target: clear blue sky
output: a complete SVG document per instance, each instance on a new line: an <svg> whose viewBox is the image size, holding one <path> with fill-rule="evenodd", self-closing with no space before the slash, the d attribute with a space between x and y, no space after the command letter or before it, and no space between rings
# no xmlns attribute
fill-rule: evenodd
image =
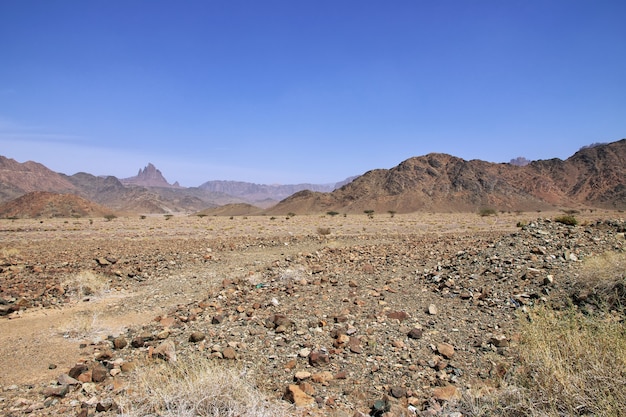
<svg viewBox="0 0 626 417"><path fill-rule="evenodd" d="M531 159L566 158L588 143L614 141L626 137L626 0L415 0L397 1L339 0L205 0L201 1L117 0L95 1L1 0L0 5L0 154L21 161L34 160L66 175L81 171L127 178L152 161L168 180L195 187L208 180L225 179L265 183L334 182L376 168L390 168L410 157L438 151L469 159L505 162L520 155Z"/></svg>

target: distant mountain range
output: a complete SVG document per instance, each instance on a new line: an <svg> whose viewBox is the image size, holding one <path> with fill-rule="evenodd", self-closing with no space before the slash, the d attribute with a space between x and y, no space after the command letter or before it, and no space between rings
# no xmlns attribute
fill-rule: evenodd
<svg viewBox="0 0 626 417"><path fill-rule="evenodd" d="M121 213L143 213L200 212L221 215L244 213L284 214L288 213L361 212L365 210L402 212L423 211L474 211L484 207L502 210L533 210L568 207L598 207L616 209L626 209L626 138L613 143L597 144L582 148L567 160L554 159L529 162L522 158L499 164L475 160L468 161L449 155L435 153L408 159L391 169L375 169L336 184L265 185L234 181L208 181L198 187L185 188L175 183L170 185L160 171L150 163L135 176L119 180L113 176L99 177L86 173L78 173L70 176L54 172L34 161L22 163L0 156L0 204L0 217L38 216L29 208L41 206L37 199L47 199L49 208L59 203L59 199L44 193L35 194L12 203L8 212L8 202L31 193L42 192L79 196L82 200L68 197L68 202L63 210L41 212L41 216L66 215L84 215L111 210ZM95 207L87 207L85 201L95 203Z"/></svg>
<svg viewBox="0 0 626 417"><path fill-rule="evenodd" d="M230 204L248 204L263 208L270 207L291 194L306 189L318 191L331 191L349 181L349 179L337 184L323 184L267 185L233 181L207 181L199 187L181 187L178 183L170 184L156 167L150 163L133 177L121 179L111 176L97 176L82 172L70 176L54 172L43 165L32 161L20 163L0 155L0 203L7 202L31 192L40 191L74 194L98 204L122 213L151 213L194 212Z"/></svg>

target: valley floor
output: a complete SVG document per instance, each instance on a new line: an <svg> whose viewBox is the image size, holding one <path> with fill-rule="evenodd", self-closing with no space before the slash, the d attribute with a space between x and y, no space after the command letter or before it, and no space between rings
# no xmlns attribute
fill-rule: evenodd
<svg viewBox="0 0 626 417"><path fill-rule="evenodd" d="M624 248L623 213L598 211L575 214L580 224L574 227L553 221L563 213L504 213L483 217L476 214L396 214L272 217L201 217L184 215L82 219L0 220L0 408L4 415L116 415L129 410L141 395L137 379L142 370L202 357L219 367L236 368L269 403L284 406L291 415L411 415L415 413L445 413L445 407L469 391L477 395L494 390L516 363L516 347L520 340L518 320L529 308L567 292L584 259Z"/></svg>

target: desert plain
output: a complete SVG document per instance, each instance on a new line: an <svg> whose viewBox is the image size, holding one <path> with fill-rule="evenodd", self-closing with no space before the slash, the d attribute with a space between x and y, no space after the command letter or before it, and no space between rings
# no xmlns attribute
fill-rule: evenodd
<svg viewBox="0 0 626 417"><path fill-rule="evenodd" d="M0 219L0 411L7 416L87 416L132 415L133 407L155 393L143 392L138 378L151 378L143 370L203 358L218 369L235 369L265 403L275 405L289 415L351 416L370 415L464 415L454 403L469 395L477 398L499 388L507 374L516 368L519 324L530 307L566 299L585 260L610 251L624 252L624 213L610 210L580 210L575 227L554 221L563 212L442 213L261 216L201 216L181 214L100 218Z"/></svg>

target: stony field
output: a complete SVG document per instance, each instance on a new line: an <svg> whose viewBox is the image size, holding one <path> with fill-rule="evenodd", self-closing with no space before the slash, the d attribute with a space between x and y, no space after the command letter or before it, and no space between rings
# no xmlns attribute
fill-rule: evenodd
<svg viewBox="0 0 626 417"><path fill-rule="evenodd" d="M0 220L0 412L8 416L109 416L130 413L133 402L145 403L152 392L142 393L138 378L151 378L144 370L207 357L219 369L233 369L269 404L283 405L289 415L351 416L370 415L462 415L449 406L466 393L478 396L494 389L516 362L517 322L529 307L569 292L571 282L585 258L625 248L623 212L585 211L576 215L579 226L567 226L553 220L564 213L500 213L492 217L475 214L395 214L271 217L266 216L204 217L181 215L82 219Z"/></svg>

